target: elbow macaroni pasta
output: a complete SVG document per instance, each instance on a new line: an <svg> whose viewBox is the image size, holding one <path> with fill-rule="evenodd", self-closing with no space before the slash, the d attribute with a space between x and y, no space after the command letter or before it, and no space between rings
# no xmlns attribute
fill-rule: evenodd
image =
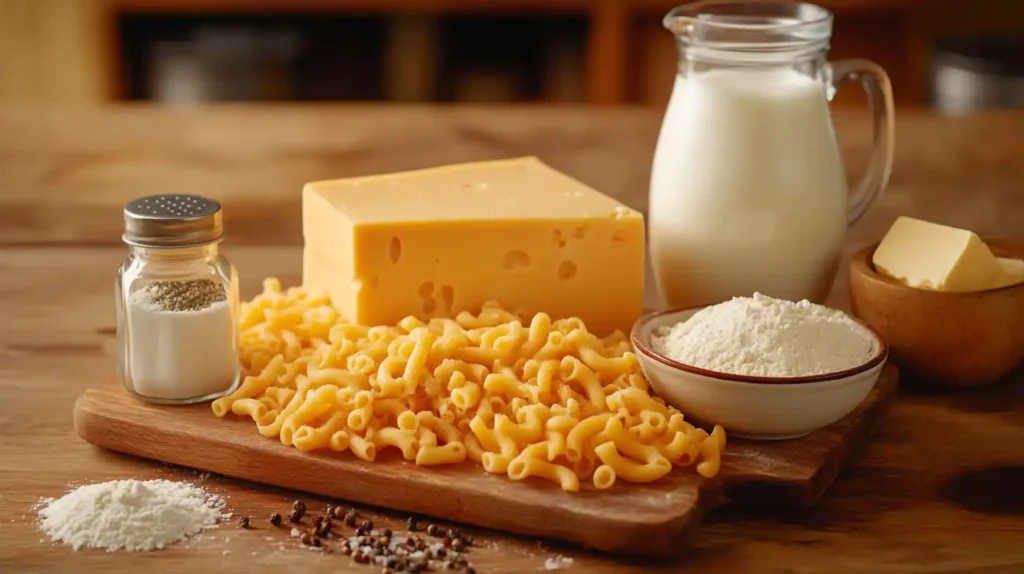
<svg viewBox="0 0 1024 574"><path fill-rule="evenodd" d="M382 449L392 448L407 460L426 466L462 463L468 458L489 472L505 474L513 481L535 476L560 485L566 491L579 491L581 481L590 481L597 490L611 488L617 480L644 484L664 477L674 466L692 467L704 478L717 475L726 441L724 430L716 426L710 434L684 421L681 413L649 393L627 339L619 332L602 339L590 333L578 318L555 320L540 312L527 323L495 304L486 304L478 315L462 312L454 319L432 319L427 322L409 316L394 326L365 327L345 322L326 297L297 287L283 291L277 279L267 278L262 293L242 306L240 317L241 363L249 375L234 393L211 403L218 418L231 413L252 418L260 433L304 451L324 450L349 451L364 461L373 461Z"/></svg>

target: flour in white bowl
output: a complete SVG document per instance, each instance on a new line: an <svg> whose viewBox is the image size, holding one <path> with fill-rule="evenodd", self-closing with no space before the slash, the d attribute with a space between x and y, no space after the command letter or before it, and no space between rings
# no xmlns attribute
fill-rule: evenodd
<svg viewBox="0 0 1024 574"><path fill-rule="evenodd" d="M702 309L683 322L657 330L652 337L652 346L655 351L677 362L708 370L741 375L768 377L798 377L819 375L841 371L859 366L870 360L878 351L878 341L870 331L842 312L806 301L794 302L776 299L756 293L751 297L740 297Z"/></svg>
<svg viewBox="0 0 1024 574"><path fill-rule="evenodd" d="M110 551L122 549L130 551L146 551L160 549L207 529L216 527L219 520L228 517L223 512L225 504L223 499L191 484L166 480L118 480L79 487L60 498L43 500L39 511L40 527L54 541L61 542L77 550L84 548L100 548Z"/></svg>

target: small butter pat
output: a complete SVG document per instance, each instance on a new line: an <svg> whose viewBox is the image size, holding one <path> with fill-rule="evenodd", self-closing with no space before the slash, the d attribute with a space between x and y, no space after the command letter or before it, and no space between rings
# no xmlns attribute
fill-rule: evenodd
<svg viewBox="0 0 1024 574"><path fill-rule="evenodd" d="M1024 283L1024 260L1008 258L996 258L1000 267L1000 271L993 286L995 288L1003 287L1013 285L1020 283Z"/></svg>
<svg viewBox="0 0 1024 574"><path fill-rule="evenodd" d="M912 287L933 290L963 292L991 289L1003 272L999 263L986 244L975 234L969 231L931 223L907 217L899 217L874 253L873 263L877 271Z"/></svg>

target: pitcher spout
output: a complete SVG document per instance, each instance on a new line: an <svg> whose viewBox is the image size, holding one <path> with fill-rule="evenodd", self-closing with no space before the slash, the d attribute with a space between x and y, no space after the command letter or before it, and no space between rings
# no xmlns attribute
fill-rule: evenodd
<svg viewBox="0 0 1024 574"><path fill-rule="evenodd" d="M698 3L675 7L665 15L662 21L663 26L679 38L684 38L689 36L692 32L698 19L693 16L699 12L699 6L707 4L706 2L698 2ZM698 7L697 12L693 10Z"/></svg>
<svg viewBox="0 0 1024 574"><path fill-rule="evenodd" d="M713 50L716 57L722 52L760 54L771 51L801 52L801 57L827 49L832 27L832 13L814 4L797 2L737 0L705 0L679 6L668 12L663 19L663 26L674 34L681 49L700 47Z"/></svg>

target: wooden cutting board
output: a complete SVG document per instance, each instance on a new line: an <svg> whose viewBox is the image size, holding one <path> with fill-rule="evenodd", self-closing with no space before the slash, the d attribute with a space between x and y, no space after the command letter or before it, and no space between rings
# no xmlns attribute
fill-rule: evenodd
<svg viewBox="0 0 1024 574"><path fill-rule="evenodd" d="M425 468L382 454L374 464L360 461L349 453L305 453L259 434L250 419L215 417L208 404L179 407L151 405L134 399L118 386L109 385L87 390L75 403L74 424L79 436L99 447L233 477L356 502L534 536L555 538L614 553L668 556L680 550L682 538L695 529L706 512L724 503L806 508L817 502L839 472L864 445L895 393L898 376L895 367L885 366L875 388L856 411L838 423L798 439L776 442L729 439L720 475L714 480L704 480L692 472L678 469L657 483L645 485L618 484L604 492L582 484L580 493L564 493L556 486L533 478L520 482L489 474L470 462L458 466Z"/></svg>

